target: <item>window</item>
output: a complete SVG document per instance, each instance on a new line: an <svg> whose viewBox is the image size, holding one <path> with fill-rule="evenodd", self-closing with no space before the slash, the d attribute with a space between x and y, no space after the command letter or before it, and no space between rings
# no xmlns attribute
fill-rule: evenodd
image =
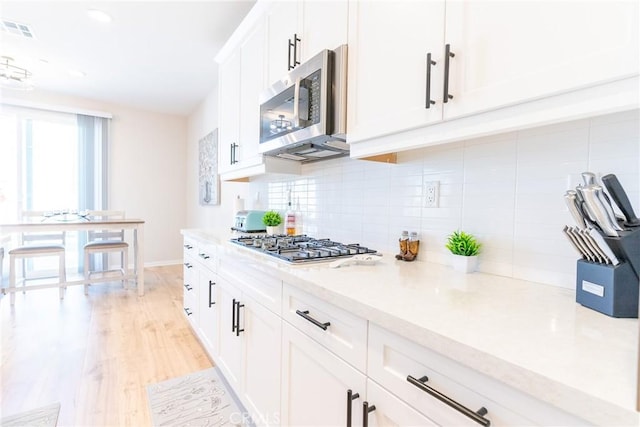
<svg viewBox="0 0 640 427"><path fill-rule="evenodd" d="M70 211L107 209L107 161L108 119L84 115L23 108L3 105L0 111L0 222L8 223L19 221L24 211ZM84 235L75 235L68 238L68 266L81 268L81 257L77 256L84 241Z"/></svg>

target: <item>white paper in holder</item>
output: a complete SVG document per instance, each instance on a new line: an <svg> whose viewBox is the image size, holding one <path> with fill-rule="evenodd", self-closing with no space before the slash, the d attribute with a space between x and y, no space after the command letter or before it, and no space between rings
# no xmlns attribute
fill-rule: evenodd
<svg viewBox="0 0 640 427"><path fill-rule="evenodd" d="M240 211L243 211L244 209L244 199L237 197L235 200L234 210L234 214Z"/></svg>

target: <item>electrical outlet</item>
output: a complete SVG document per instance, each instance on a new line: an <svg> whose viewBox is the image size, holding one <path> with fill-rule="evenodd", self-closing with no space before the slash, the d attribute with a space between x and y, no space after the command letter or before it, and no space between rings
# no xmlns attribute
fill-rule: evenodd
<svg viewBox="0 0 640 427"><path fill-rule="evenodd" d="M428 208L434 208L439 206L439 181L431 181L429 182L424 182L423 189L424 202L424 206Z"/></svg>

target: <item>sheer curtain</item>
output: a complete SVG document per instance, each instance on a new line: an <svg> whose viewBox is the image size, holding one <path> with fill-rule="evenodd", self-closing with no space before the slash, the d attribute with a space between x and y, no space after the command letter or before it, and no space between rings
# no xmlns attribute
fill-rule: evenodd
<svg viewBox="0 0 640 427"><path fill-rule="evenodd" d="M106 210L108 206L108 181L106 176L108 169L108 161L109 119L105 118L78 114L77 119L78 141L78 163L80 175L78 190L78 209Z"/></svg>
<svg viewBox="0 0 640 427"><path fill-rule="evenodd" d="M5 223L19 221L23 211L90 210L108 210L108 176L109 118L34 108L28 108L2 104L0 108L0 221ZM86 239L83 232L68 239L68 267L82 271L82 246Z"/></svg>

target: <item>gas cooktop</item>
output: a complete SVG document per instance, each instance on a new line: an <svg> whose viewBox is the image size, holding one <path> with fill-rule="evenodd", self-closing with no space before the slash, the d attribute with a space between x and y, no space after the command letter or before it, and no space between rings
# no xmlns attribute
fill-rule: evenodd
<svg viewBox="0 0 640 427"><path fill-rule="evenodd" d="M359 254L372 254L378 252L358 244L345 244L333 241L329 239L316 239L303 235L287 236L289 235L258 235L256 236L245 236L231 239L231 242L281 259L295 264L324 261L330 261Z"/></svg>

